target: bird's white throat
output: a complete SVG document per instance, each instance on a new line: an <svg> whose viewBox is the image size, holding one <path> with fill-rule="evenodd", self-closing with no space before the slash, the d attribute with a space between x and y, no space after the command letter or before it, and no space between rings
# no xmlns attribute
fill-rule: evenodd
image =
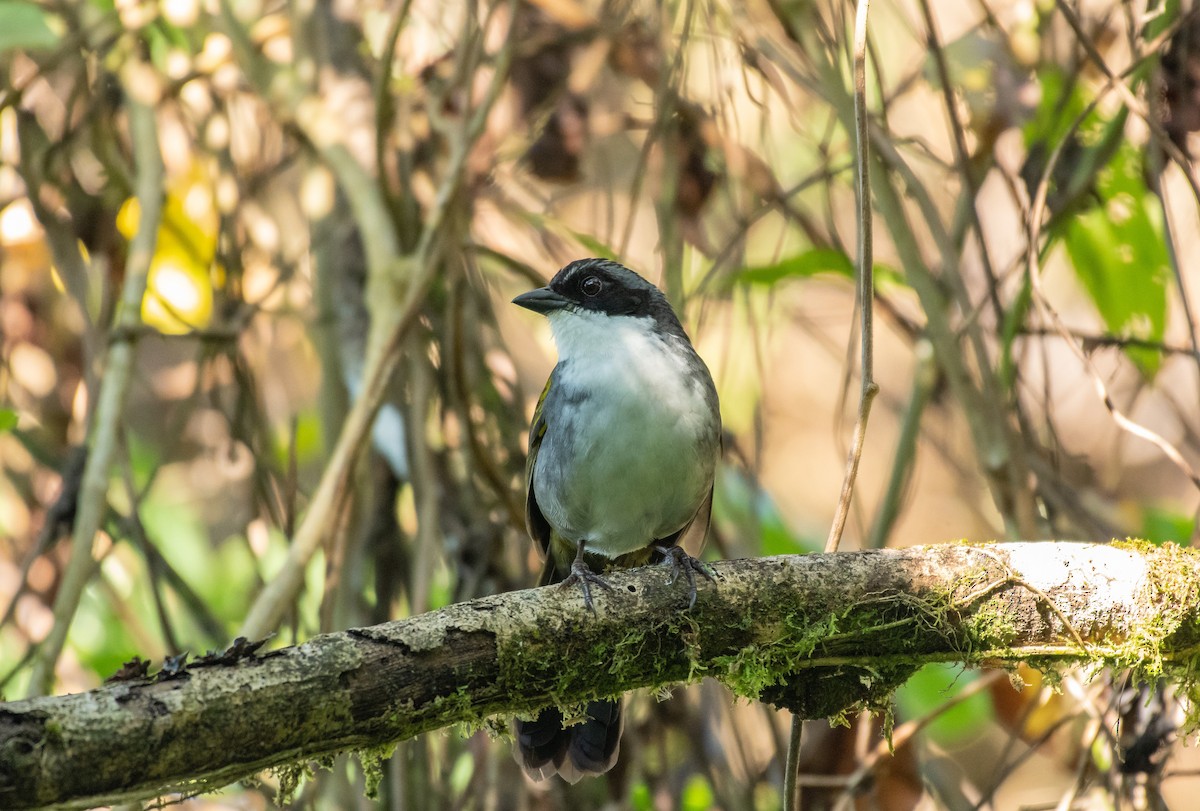
<svg viewBox="0 0 1200 811"><path fill-rule="evenodd" d="M654 334L655 325L653 319L602 313L593 311L575 309L552 312L548 317L560 360L586 362L587 357L640 356L648 352L660 352L667 339Z"/></svg>

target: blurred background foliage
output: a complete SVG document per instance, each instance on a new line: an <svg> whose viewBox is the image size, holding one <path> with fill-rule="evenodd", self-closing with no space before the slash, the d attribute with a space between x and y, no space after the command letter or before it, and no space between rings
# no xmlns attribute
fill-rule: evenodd
<svg viewBox="0 0 1200 811"><path fill-rule="evenodd" d="M664 287L718 380L727 435L708 555L729 557L818 551L835 508L854 411L853 156L848 57L852 4L822 0L265 2L261 0L0 0L0 399L0 689L6 697L91 688L139 656L156 669L229 644L282 568L300 522L315 511L320 540L282 600L273 646L531 584L539 561L522 528L524 431L554 354L544 323L506 304L574 257L615 256ZM1194 152L1200 127L1200 17L1186 1L877 0L871 11L868 85L876 258L878 399L843 549L994 539L1143 537L1189 543L1196 530L1200 366L1195 317L1200 240ZM1119 678L1042 683L1035 671L967 673L944 666L923 671L899 692L892 752L875 717L807 726L800 762L805 809L1030 808L1189 807L1197 758L1174 743L1171 695L1123 688ZM554 809L778 808L788 719L706 683L632 699L620 765L608 778L574 786L524 783L504 741L470 729L400 743L369 800L362 764L345 756L281 797L279 774L184 803L199 808ZM384 402L368 448L341 470L328 461L354 398L375 390ZM155 155L162 155L161 198L137 199ZM98 490L87 488L88 452L109 439ZM93 543L69 542L86 505L97 517ZM347 484L330 505L312 501L324 476ZM1116 751L1138 740L1153 750L1144 764ZM133 125L138 108L152 111L152 138ZM125 375L114 366L119 346L134 349ZM140 233L154 237L150 255L131 249ZM120 409L97 407L108 386Z"/></svg>

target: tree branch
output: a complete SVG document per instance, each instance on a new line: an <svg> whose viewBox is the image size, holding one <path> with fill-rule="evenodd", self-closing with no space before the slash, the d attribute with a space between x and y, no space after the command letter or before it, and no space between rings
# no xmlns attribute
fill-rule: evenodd
<svg viewBox="0 0 1200 811"><path fill-rule="evenodd" d="M1200 554L1171 545L1045 543L950 545L829 555L787 556L716 563L718 586L704 586L692 611L684 584L667 587L663 568L649 567L611 575L614 590L598 593L596 617L587 612L577 592L553 587L509 593L462 603L402 621L317 637L302 645L258 655L242 644L174 673L113 683L83 694L0 703L0 806L13 809L55 804L77 807L147 798L171 790L197 791L217 787L265 768L391 742L457 723L476 724L553 703L567 705L632 689L716 677L740 695L781 705L810 718L883 705L891 691L924 663L949 661L1007 666L1024 660L1044 669L1082 662L1132 668L1142 677L1175 676L1186 680L1200 650Z"/></svg>

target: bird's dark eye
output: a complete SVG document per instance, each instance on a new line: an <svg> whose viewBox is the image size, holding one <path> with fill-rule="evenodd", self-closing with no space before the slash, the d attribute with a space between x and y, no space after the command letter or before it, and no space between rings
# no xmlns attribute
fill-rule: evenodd
<svg viewBox="0 0 1200 811"><path fill-rule="evenodd" d="M588 276L580 283L580 289L586 296L593 297L599 294L603 288L603 283L597 276Z"/></svg>

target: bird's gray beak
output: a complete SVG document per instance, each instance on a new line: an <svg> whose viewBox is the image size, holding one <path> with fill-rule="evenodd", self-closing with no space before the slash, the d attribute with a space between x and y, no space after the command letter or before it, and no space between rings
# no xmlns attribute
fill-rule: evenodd
<svg viewBox="0 0 1200 811"><path fill-rule="evenodd" d="M521 294L513 299L512 303L538 313L546 314L563 309L570 304L570 300L548 287L543 287Z"/></svg>

